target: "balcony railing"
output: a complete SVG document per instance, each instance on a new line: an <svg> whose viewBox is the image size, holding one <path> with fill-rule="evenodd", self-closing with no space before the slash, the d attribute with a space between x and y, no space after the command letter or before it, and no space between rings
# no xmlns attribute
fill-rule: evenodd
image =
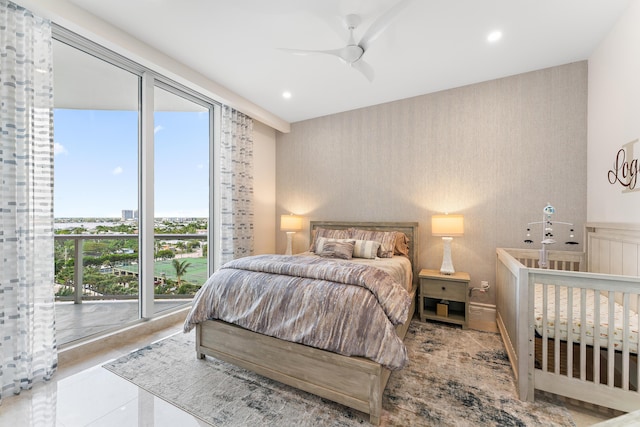
<svg viewBox="0 0 640 427"><path fill-rule="evenodd" d="M54 237L56 242L74 241L73 252L74 265L73 270L73 277L70 283L57 283L63 286L71 286L73 290L73 296L57 296L55 301L68 301L72 300L77 304L81 304L83 300L117 300L138 299L137 293L132 295L114 294L103 294L91 289L91 284L85 284L84 272L85 268L83 260L85 255L84 248L85 241L106 240L138 240L138 234L59 234ZM207 241L207 235L199 234L154 234L155 241L196 241ZM175 258L193 258L199 260L200 283L191 283L199 288L207 278L206 257L201 256L194 258L194 253L177 253ZM126 275L138 276L137 268L130 266L117 265L111 267L110 271L103 270L103 274ZM168 294L160 294L156 293L153 298L158 299L168 298L173 299L188 299L193 297L193 293L187 294L172 293ZM157 272L154 265L154 285L164 284L166 280L166 273Z"/></svg>

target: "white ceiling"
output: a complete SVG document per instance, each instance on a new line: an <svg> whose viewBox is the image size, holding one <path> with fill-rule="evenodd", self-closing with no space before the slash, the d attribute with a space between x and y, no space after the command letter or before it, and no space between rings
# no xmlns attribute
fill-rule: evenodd
<svg viewBox="0 0 640 427"><path fill-rule="evenodd" d="M362 57L375 69L376 79L371 83L355 70L333 57L325 55L297 56L279 49L336 49L346 45L347 33L341 29L341 19L350 12L360 15L363 23L356 29L356 41L375 19L395 4L397 0L70 0L68 1L183 63L232 91L289 122L298 121L586 59L611 29L632 0L415 0L408 5ZM492 45L486 41L487 34L496 29L503 31L503 38ZM283 99L284 90L292 92L292 99Z"/></svg>

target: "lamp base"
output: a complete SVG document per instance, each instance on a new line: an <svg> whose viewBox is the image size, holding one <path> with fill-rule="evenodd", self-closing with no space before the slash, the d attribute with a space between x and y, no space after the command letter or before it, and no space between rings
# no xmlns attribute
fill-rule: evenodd
<svg viewBox="0 0 640 427"><path fill-rule="evenodd" d="M286 232L287 236L287 246L286 250L285 255L292 255L292 241L293 235L296 233L293 231L288 231Z"/></svg>
<svg viewBox="0 0 640 427"><path fill-rule="evenodd" d="M442 237L443 242L444 246L443 253L443 259L440 271L441 274L446 275L451 275L455 273L455 271L452 263L451 254L451 241L454 239L451 237Z"/></svg>

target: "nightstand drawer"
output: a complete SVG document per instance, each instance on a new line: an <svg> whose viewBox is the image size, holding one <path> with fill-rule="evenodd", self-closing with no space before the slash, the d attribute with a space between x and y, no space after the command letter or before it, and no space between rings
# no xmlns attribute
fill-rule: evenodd
<svg viewBox="0 0 640 427"><path fill-rule="evenodd" d="M430 280L421 280L421 295L432 298L455 301L465 301L467 289L467 282L461 282L446 280L428 279Z"/></svg>

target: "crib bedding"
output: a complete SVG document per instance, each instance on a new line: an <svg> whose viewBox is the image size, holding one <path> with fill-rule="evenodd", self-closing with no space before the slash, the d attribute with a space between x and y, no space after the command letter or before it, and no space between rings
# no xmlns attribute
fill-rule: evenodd
<svg viewBox="0 0 640 427"><path fill-rule="evenodd" d="M594 345L594 324L597 320L600 326L599 335L599 344L601 348L607 348L609 340L609 301L606 293L601 293L599 298L600 318L595 320L595 296L593 291L587 289L586 296L586 345ZM571 342L579 343L581 339L581 324L580 315L581 289L571 287L573 295L572 326ZM567 309L568 293L567 287L561 286L559 299L560 307L560 339L568 342L568 313ZM547 336L555 339L555 285L547 285ZM623 307L616 302L614 314L614 334L612 338L615 350L622 350L624 317ZM544 306L543 299L543 284L535 284L535 330L541 337L544 328L543 323ZM629 323L629 336L630 353L638 354L639 325L639 315L630 310Z"/></svg>
<svg viewBox="0 0 640 427"><path fill-rule="evenodd" d="M260 255L238 259L226 264L209 278L195 297L192 308L185 321L184 328L186 333L198 323L212 318L235 324L251 331L349 356L362 356L377 362L392 370L402 369L407 361L406 347L395 331L395 325L406 322L411 301L405 286L384 270L355 262L341 261L314 256Z"/></svg>

